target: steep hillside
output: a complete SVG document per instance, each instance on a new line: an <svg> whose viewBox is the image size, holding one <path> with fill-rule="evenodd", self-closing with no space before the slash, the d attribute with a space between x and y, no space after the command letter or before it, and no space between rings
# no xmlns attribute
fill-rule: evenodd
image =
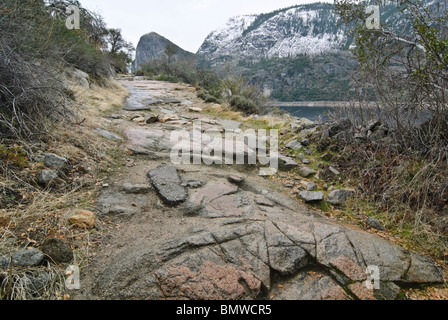
<svg viewBox="0 0 448 320"><path fill-rule="evenodd" d="M176 59L180 57L190 57L194 56L194 54L184 50L170 41L164 37L154 32L146 34L141 37L136 50L136 57L133 66L133 70L140 68L144 63L154 59L158 59L166 56L165 50L168 46L172 48L173 58Z"/></svg>
<svg viewBox="0 0 448 320"><path fill-rule="evenodd" d="M264 90L265 94L280 101L312 101L345 100L350 97L350 73L354 70L356 63L348 50L353 43L353 37L349 35L349 26L342 24L339 16L335 14L333 4L325 3L312 3L314 4L299 5L259 15L248 15L231 18L225 26L210 33L197 53L197 58L202 67L211 68L225 75L242 75ZM381 9L381 21L383 26L389 26L395 30L406 30L410 28L409 21L404 19L395 1L388 1Z"/></svg>

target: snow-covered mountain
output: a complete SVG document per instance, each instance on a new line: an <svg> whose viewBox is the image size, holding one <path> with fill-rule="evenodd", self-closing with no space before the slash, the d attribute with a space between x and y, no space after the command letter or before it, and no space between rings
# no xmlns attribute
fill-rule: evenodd
<svg viewBox="0 0 448 320"><path fill-rule="evenodd" d="M196 54L196 58L202 67L214 69L223 75L235 75L242 76L258 86L268 95L281 101L324 100L344 100L348 98L346 93L351 92L351 74L357 66L356 62L348 49L353 45L353 38L348 31L353 27L344 24L331 3L316 2L311 4L298 5L259 15L245 15L232 18L222 27L210 33ZM381 7L381 25L401 33L408 33L411 29L411 21L406 13L401 12L399 1L385 0ZM421 0L428 6L437 6L443 0Z"/></svg>
<svg viewBox="0 0 448 320"><path fill-rule="evenodd" d="M197 53L200 57L213 63L221 61L227 57L237 57L241 59L249 59L294 57L300 54L314 55L333 52L347 48L351 40L346 34L344 26L338 25L339 17L333 13L333 5L326 3L313 3L315 4L300 5L260 15L246 15L231 18L226 25L219 29L214 31L207 37Z"/></svg>

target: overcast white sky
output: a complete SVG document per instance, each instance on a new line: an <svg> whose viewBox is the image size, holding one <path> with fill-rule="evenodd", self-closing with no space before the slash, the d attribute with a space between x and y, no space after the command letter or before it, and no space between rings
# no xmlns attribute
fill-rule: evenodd
<svg viewBox="0 0 448 320"><path fill-rule="evenodd" d="M237 15L246 14L266 13L277 9L299 4L317 2L313 0L80 0L81 4L88 9L100 13L104 18L110 28L121 28L125 38L136 46L142 35L153 31L159 33L184 49L195 53L210 32L226 23L229 18ZM332 2L332 0L321 0L321 2Z"/></svg>

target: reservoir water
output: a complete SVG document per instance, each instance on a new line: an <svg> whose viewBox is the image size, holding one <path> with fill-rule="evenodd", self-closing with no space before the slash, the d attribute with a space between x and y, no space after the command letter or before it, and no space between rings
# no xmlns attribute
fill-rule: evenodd
<svg viewBox="0 0 448 320"><path fill-rule="evenodd" d="M324 121L328 119L327 114L332 111L334 110L334 108L329 106L315 106L311 107L295 106L280 106L279 108L286 111L292 115L292 116L300 118L306 118L312 121L316 121L320 116L322 121Z"/></svg>

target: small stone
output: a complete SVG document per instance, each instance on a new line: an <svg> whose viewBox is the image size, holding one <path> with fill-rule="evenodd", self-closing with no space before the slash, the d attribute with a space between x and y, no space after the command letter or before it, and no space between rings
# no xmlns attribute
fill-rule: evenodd
<svg viewBox="0 0 448 320"><path fill-rule="evenodd" d="M171 121L175 121L179 120L179 117L177 115L173 114L168 114L170 115L166 115L158 119L161 123L165 123Z"/></svg>
<svg viewBox="0 0 448 320"><path fill-rule="evenodd" d="M141 123L145 122L145 118L143 117L136 117L138 118L134 118L132 121L136 123Z"/></svg>
<svg viewBox="0 0 448 320"><path fill-rule="evenodd" d="M308 159L303 159L302 162L303 164L308 165L312 162Z"/></svg>
<svg viewBox="0 0 448 320"><path fill-rule="evenodd" d="M144 122L148 124L150 124L154 123L158 121L158 116L154 114L150 114L146 116Z"/></svg>
<svg viewBox="0 0 448 320"><path fill-rule="evenodd" d="M149 193L152 189L150 185L142 184L136 184L128 183L124 183L122 188L124 192L128 193L129 194L144 194Z"/></svg>
<svg viewBox="0 0 448 320"><path fill-rule="evenodd" d="M58 178L58 174L56 171L52 170L44 170L40 172L39 173L37 178L38 180L38 184L45 187L49 185L53 182Z"/></svg>
<svg viewBox="0 0 448 320"><path fill-rule="evenodd" d="M317 190L317 185L313 182L309 182L307 186L307 191L313 191Z"/></svg>
<svg viewBox="0 0 448 320"><path fill-rule="evenodd" d="M130 121L133 121L134 119L142 117L142 115L140 114L132 114L129 118Z"/></svg>
<svg viewBox="0 0 448 320"><path fill-rule="evenodd" d="M311 144L310 140L308 139L303 139L301 142L302 145L306 147L310 146Z"/></svg>
<svg viewBox="0 0 448 320"><path fill-rule="evenodd" d="M299 170L299 173L302 177L307 178L312 176L316 174L316 171L307 167L304 167Z"/></svg>
<svg viewBox="0 0 448 320"><path fill-rule="evenodd" d="M334 205L344 205L348 198L349 198L353 195L353 191L351 190L341 189L339 190L335 190L330 193L327 200L330 203Z"/></svg>
<svg viewBox="0 0 448 320"><path fill-rule="evenodd" d="M69 220L72 224L78 227L86 229L90 229L94 227L95 227L95 215L93 212L86 210L80 210L70 217Z"/></svg>
<svg viewBox="0 0 448 320"><path fill-rule="evenodd" d="M340 172L336 169L335 168L330 166L329 169L334 175L340 175Z"/></svg>
<svg viewBox="0 0 448 320"><path fill-rule="evenodd" d="M331 154L327 153L323 155L319 158L323 161L326 161L327 162L332 160L333 156Z"/></svg>
<svg viewBox="0 0 448 320"><path fill-rule="evenodd" d="M48 168L56 170L60 170L67 166L68 164L68 160L55 154L46 154L44 158L44 165Z"/></svg>
<svg viewBox="0 0 448 320"><path fill-rule="evenodd" d="M286 147L293 150L299 150L303 148L303 145L297 140L293 140L293 141L287 144Z"/></svg>
<svg viewBox="0 0 448 320"><path fill-rule="evenodd" d="M244 183L244 179L240 176L236 175L232 175L228 177L228 181L232 183L238 185L242 185L240 184Z"/></svg>
<svg viewBox="0 0 448 320"><path fill-rule="evenodd" d="M299 195L305 202L318 202L323 200L324 198L324 194L321 192L306 191L302 191Z"/></svg>
<svg viewBox="0 0 448 320"><path fill-rule="evenodd" d="M183 187L194 189L198 189L198 188L202 187L203 183L203 182L199 180L195 180L191 179L192 180L189 180L185 183L182 184Z"/></svg>
<svg viewBox="0 0 448 320"><path fill-rule="evenodd" d="M385 231L385 227L383 225L377 218L373 217L369 217L367 222L369 226L375 229L377 229L381 231Z"/></svg>
<svg viewBox="0 0 448 320"><path fill-rule="evenodd" d="M203 109L198 107L189 107L189 111L192 112L196 112L200 113L203 112Z"/></svg>
<svg viewBox="0 0 448 320"><path fill-rule="evenodd" d="M299 165L295 160L289 157L284 156L280 156L278 160L279 160L278 165L279 163L279 169L283 171L289 171L295 168Z"/></svg>

